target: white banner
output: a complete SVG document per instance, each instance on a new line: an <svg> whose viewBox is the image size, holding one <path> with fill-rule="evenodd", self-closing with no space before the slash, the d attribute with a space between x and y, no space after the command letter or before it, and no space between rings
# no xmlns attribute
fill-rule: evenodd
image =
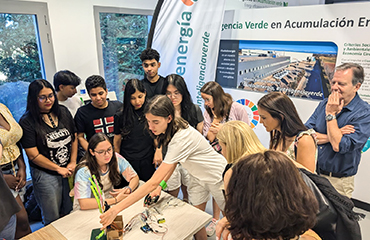
<svg viewBox="0 0 370 240"><path fill-rule="evenodd" d="M159 74L163 76L174 73L181 75L186 81L191 95L195 103L201 106L203 103L199 91L205 82L215 80L215 73L221 30L221 24L223 19L225 0L164 0L159 12L153 36L152 47L161 54Z"/></svg>
<svg viewBox="0 0 370 240"><path fill-rule="evenodd" d="M325 4L325 0L240 0L243 1L245 9L246 8L262 8L281 7L309 5Z"/></svg>
<svg viewBox="0 0 370 240"><path fill-rule="evenodd" d="M365 71L365 80L358 92L361 98L370 103L370 16L369 11L370 3L358 3L282 8L248 9L237 11L226 11L222 30L217 81L223 86L229 87L226 91L232 95L234 100L238 101L246 107L254 129L262 143L267 147L269 142L269 134L259 122L258 110L256 106L258 101L267 91L282 91L291 96L302 120L306 122L311 115L321 99L329 92L328 80L334 71L334 67L345 62L354 62L363 66ZM370 204L370 195L368 189L370 162L370 150L363 153L358 172L355 179L355 190L352 197ZM321 90L312 90L310 82ZM323 94L316 98L316 92ZM267 65L259 60L266 62L272 60ZM298 91L290 93L289 89Z"/></svg>

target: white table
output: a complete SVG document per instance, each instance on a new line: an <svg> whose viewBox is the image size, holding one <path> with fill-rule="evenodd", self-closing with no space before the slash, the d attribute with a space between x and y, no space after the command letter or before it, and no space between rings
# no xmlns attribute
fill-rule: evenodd
<svg viewBox="0 0 370 240"><path fill-rule="evenodd" d="M165 218L164 226L168 227L168 231L163 239L174 240L188 239L208 223L212 218L212 216L178 199L171 200L169 206L164 207L167 203L173 197L166 193L162 192L161 197L157 204L155 206L160 210L164 208L161 213ZM36 232L29 235L23 239L64 239L75 240L90 239L92 229L101 228L98 208L95 210L78 210L54 222L50 225ZM161 237L150 232L149 233L145 233L139 229L141 225L137 223L131 231L124 235L123 239L138 239L142 240L149 239L160 239ZM135 215L145 210L142 199L119 214L123 216L125 224Z"/></svg>

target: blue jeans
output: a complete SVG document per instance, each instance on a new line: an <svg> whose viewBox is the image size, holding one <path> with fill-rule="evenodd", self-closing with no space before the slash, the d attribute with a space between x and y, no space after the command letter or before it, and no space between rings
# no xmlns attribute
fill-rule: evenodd
<svg viewBox="0 0 370 240"><path fill-rule="evenodd" d="M14 214L10 219L8 223L5 227L0 233L0 239L12 240L15 239L16 225L16 215Z"/></svg>
<svg viewBox="0 0 370 240"><path fill-rule="evenodd" d="M69 187L67 178L63 178L59 175L53 175L41 170L31 167L31 173L34 190L34 194L37 202L41 210L44 225L47 225L56 220L60 218L60 215L65 215L69 213L72 209L73 205L71 200L69 196Z"/></svg>

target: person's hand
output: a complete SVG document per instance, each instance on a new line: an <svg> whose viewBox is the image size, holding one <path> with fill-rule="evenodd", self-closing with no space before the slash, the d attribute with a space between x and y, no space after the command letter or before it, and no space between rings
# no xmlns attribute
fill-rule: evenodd
<svg viewBox="0 0 370 240"><path fill-rule="evenodd" d="M116 197L122 192L126 190L123 188L121 189L111 189L113 190L109 192L112 197Z"/></svg>
<svg viewBox="0 0 370 240"><path fill-rule="evenodd" d="M100 223L104 226L100 229L102 230L107 227L112 223L119 212L120 211L116 210L117 206L112 206L110 209L101 215L100 216Z"/></svg>
<svg viewBox="0 0 370 240"><path fill-rule="evenodd" d="M117 200L117 202L119 202L126 198L130 193L130 190L127 188L123 188L121 189L112 189L114 190L110 192L111 196L116 198Z"/></svg>
<svg viewBox="0 0 370 240"><path fill-rule="evenodd" d="M10 189L16 190L17 185L18 187L19 182L18 178L17 178L14 176L10 174L4 174L3 176L5 181L6 181L7 184Z"/></svg>
<svg viewBox="0 0 370 240"><path fill-rule="evenodd" d="M155 166L156 169L162 162L163 160L162 152L162 148L156 148L155 155L154 153L153 163Z"/></svg>
<svg viewBox="0 0 370 240"><path fill-rule="evenodd" d="M150 196L153 198L157 196L160 196L161 194L162 187L160 186L158 186L155 190L150 193Z"/></svg>
<svg viewBox="0 0 370 240"><path fill-rule="evenodd" d="M347 125L341 128L340 127L341 134L342 132L342 135L354 133L355 131L355 129L353 125Z"/></svg>
<svg viewBox="0 0 370 240"><path fill-rule="evenodd" d="M218 123L212 123L210 128L209 131L210 131L214 134L217 134L219 130L220 130L223 125L224 124Z"/></svg>
<svg viewBox="0 0 370 240"><path fill-rule="evenodd" d="M334 115L339 113L342 109L344 105L344 99L341 98L339 92L335 91L329 95L328 100L326 107L326 114L330 114Z"/></svg>
<svg viewBox="0 0 370 240"><path fill-rule="evenodd" d="M67 166L66 168L72 172L73 173L76 167L76 163L74 162L70 162Z"/></svg>
<svg viewBox="0 0 370 240"><path fill-rule="evenodd" d="M64 178L66 178L72 175L72 172L68 169L64 167L58 167L57 172L59 174Z"/></svg>
<svg viewBox="0 0 370 240"><path fill-rule="evenodd" d="M145 207L150 205L154 203L159 199L161 192L162 189L161 186L158 186L156 189L147 195L144 201L144 205ZM157 200L154 199L157 198ZM147 198L148 196L148 200Z"/></svg>
<svg viewBox="0 0 370 240"><path fill-rule="evenodd" d="M221 239L221 234L222 236L222 238L226 240L230 238L228 237L231 237L229 230L227 228L229 224L227 219L225 218L227 217L224 217L217 223L216 228L216 239Z"/></svg>
<svg viewBox="0 0 370 240"><path fill-rule="evenodd" d="M18 184L15 189L17 191L21 189L25 186L26 182L26 174L25 169L19 169L17 173Z"/></svg>

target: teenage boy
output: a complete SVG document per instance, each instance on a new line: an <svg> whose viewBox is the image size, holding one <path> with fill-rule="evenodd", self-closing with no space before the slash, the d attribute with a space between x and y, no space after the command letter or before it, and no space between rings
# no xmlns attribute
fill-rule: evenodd
<svg viewBox="0 0 370 240"><path fill-rule="evenodd" d="M81 79L74 73L68 70L65 70L55 73L54 78L54 85L55 89L57 92L57 98L60 105L63 105L67 107L73 116L75 116L76 112L79 107L83 105L81 100L76 96L73 96L77 93L76 88L81 82Z"/></svg>
<svg viewBox="0 0 370 240"><path fill-rule="evenodd" d="M160 68L161 64L159 61L160 56L158 52L154 49L148 48L150 49L146 49L141 53L140 58L142 62L142 66L145 73L145 77L142 81L144 86L146 90L146 96L148 100L152 98L153 96L166 93L166 89L164 89L165 85L165 78L162 78L164 77L158 75L158 69Z"/></svg>
<svg viewBox="0 0 370 240"><path fill-rule="evenodd" d="M88 77L85 83L86 88L90 98L91 98L91 102L79 108L76 114L75 118L75 122L77 130L79 143L83 148L86 152L88 146L88 142L92 136L96 133L101 132L105 133L110 139L113 143L114 131L114 116L117 111L122 107L122 103L118 101L111 101L107 100L107 89L106 84L104 78L98 75L93 75ZM83 136L86 135L86 138Z"/></svg>

